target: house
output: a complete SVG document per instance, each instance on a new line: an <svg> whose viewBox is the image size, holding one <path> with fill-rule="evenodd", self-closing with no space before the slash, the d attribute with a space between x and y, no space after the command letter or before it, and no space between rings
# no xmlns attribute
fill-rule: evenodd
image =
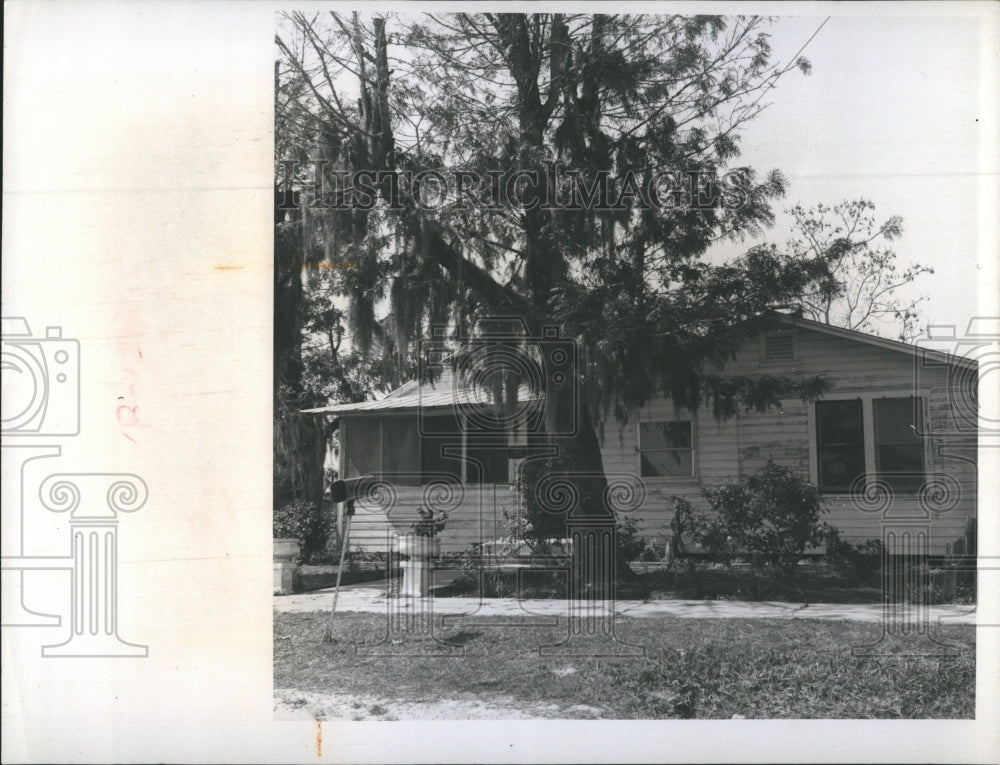
<svg viewBox="0 0 1000 765"><path fill-rule="evenodd" d="M772 460L797 471L818 486L829 512L824 516L851 543L882 537L887 527L901 524L925 530L930 555L944 555L948 545L963 535L968 520L976 516L976 415L974 397L977 361L787 315L778 326L747 343L721 373L729 375L824 376L832 387L817 401L783 400L780 407L763 413L744 412L720 422L708 411L684 411L667 399L651 401L623 425L612 419L605 423L601 446L605 472L637 476L646 496L634 513L644 538L663 544L669 534L673 497L685 497L697 507L703 506L702 489L738 480ZM308 410L336 417L340 432L340 475L347 477L382 474L390 484L374 501L358 502L352 528L352 546L384 551L395 532L405 532L420 505L450 509L450 519L441 539L443 551L456 551L505 536L504 513L517 514L516 475L530 439L522 430L491 427L487 419L466 415L490 404L482 393L457 384L447 369L434 383L411 381L381 400ZM529 418L543 403L525 390L519 400Z"/></svg>

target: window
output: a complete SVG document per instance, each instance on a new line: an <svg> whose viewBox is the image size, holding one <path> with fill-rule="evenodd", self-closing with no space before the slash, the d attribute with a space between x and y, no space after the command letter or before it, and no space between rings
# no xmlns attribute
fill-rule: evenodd
<svg viewBox="0 0 1000 765"><path fill-rule="evenodd" d="M822 492L848 492L857 477L865 473L865 460L862 400L856 399L845 401L821 401L816 404L818 484Z"/></svg>
<svg viewBox="0 0 1000 765"><path fill-rule="evenodd" d="M884 481L896 492L915 492L925 481L925 448L922 423L923 398L897 397L873 398L867 396L859 399L817 402L815 407L817 484L822 493L847 493L860 476L869 475Z"/></svg>
<svg viewBox="0 0 1000 765"><path fill-rule="evenodd" d="M640 453L640 476L645 477L692 477L694 473L692 420L676 421L639 422L638 444Z"/></svg>
<svg viewBox="0 0 1000 765"><path fill-rule="evenodd" d="M916 491L923 482L924 462L924 443L919 433L923 432L920 399L910 398L887 398L873 400L875 455L875 470L880 479L885 481L896 491Z"/></svg>

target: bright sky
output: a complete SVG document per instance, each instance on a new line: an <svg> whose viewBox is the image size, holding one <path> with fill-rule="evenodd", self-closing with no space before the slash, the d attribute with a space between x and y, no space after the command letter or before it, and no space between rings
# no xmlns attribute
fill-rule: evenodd
<svg viewBox="0 0 1000 765"><path fill-rule="evenodd" d="M961 331L976 310L976 295L983 267L976 262L980 219L980 171L996 183L996 156L988 157L981 137L982 95L988 84L981 82L981 20L974 18L894 18L834 16L803 51L814 67L810 77L790 71L766 99L773 104L743 131L741 160L761 172L778 167L790 181L785 201L775 206L777 211L797 203L807 207L863 196L874 202L879 222L894 214L904 217L904 234L894 245L901 261L916 260L935 269L936 274L921 276L913 291L931 296L921 315L932 324L958 324ZM820 17L783 17L772 27L772 45L777 59L789 60L824 20ZM767 240L783 243L791 225L783 213Z"/></svg>

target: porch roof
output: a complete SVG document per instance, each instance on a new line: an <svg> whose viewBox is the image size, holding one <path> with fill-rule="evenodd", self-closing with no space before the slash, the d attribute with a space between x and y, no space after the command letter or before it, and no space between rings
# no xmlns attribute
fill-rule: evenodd
<svg viewBox="0 0 1000 765"><path fill-rule="evenodd" d="M381 399L362 402L338 404L322 407L302 410L303 413L318 414L337 414L355 412L368 412L412 409L443 408L457 406L488 406L492 403L486 391L476 387L457 383L453 370L444 370L438 380L434 382L426 381L422 383L416 380L409 381L391 392ZM520 401L536 400L542 397L531 393L527 386L522 386L519 392Z"/></svg>

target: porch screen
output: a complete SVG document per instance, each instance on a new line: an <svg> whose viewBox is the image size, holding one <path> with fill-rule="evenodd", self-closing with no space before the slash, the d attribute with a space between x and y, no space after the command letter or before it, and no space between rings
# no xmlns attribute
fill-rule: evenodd
<svg viewBox="0 0 1000 765"><path fill-rule="evenodd" d="M505 426L489 427L484 423L467 425L469 429L467 446L469 459L466 468L467 482L488 484L509 482L508 453L508 431Z"/></svg>
<svg viewBox="0 0 1000 765"><path fill-rule="evenodd" d="M438 479L441 475L452 476L455 482L461 482L463 466L461 455L463 447L463 435L459 428L456 418L452 415L431 416L426 414L422 419L421 452L421 463L422 481L426 482L433 477Z"/></svg>
<svg viewBox="0 0 1000 765"><path fill-rule="evenodd" d="M917 491L924 481L924 445L922 437L918 434L923 432L922 423L922 401L919 397L873 399L875 449L875 467L880 479L885 481L896 491Z"/></svg>
<svg viewBox="0 0 1000 765"><path fill-rule="evenodd" d="M382 417L382 471L387 474L394 483L405 485L419 484L421 467L420 446L417 429L417 419L415 415L396 415Z"/></svg>
<svg viewBox="0 0 1000 765"><path fill-rule="evenodd" d="M341 431L341 447L344 451L346 462L346 477L353 478L381 472L381 431L379 417L358 417L344 418Z"/></svg>
<svg viewBox="0 0 1000 765"><path fill-rule="evenodd" d="M848 492L857 477L865 474L864 431L862 403L860 399L840 401L820 401L816 403L818 474L819 489L823 492Z"/></svg>

